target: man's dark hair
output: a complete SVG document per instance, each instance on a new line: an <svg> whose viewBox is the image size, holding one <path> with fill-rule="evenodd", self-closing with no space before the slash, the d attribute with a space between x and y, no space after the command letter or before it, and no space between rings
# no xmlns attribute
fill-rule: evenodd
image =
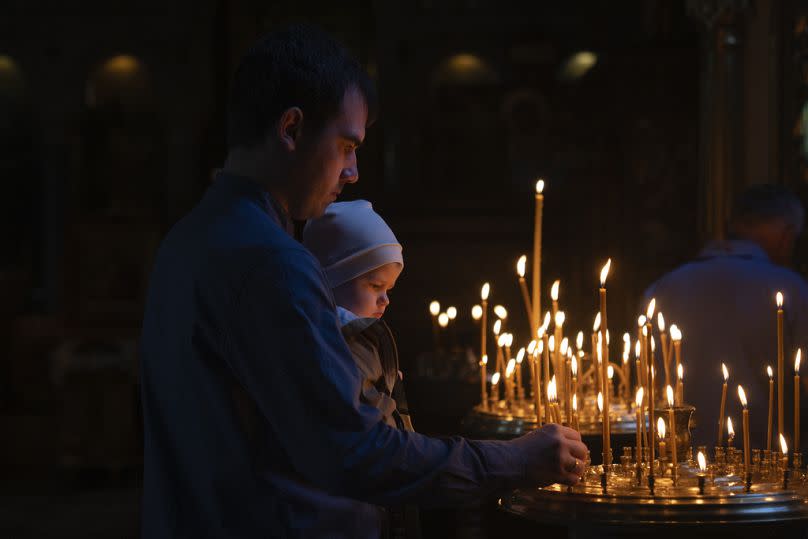
<svg viewBox="0 0 808 539"><path fill-rule="evenodd" d="M782 219L794 228L797 233L801 232L804 220L804 209L799 199L789 190L784 186L772 184L757 184L747 188L738 196L733 207L731 221L732 225L738 225L753 226L757 224L769 222L775 219Z"/></svg>
<svg viewBox="0 0 808 539"><path fill-rule="evenodd" d="M303 111L305 124L319 130L338 114L346 93L350 88L356 88L362 93L368 108L368 123L375 118L377 105L375 89L367 74L345 48L324 32L311 26L295 24L270 33L259 41L245 54L236 70L230 90L227 113L227 149L254 146L262 141L285 109L296 106Z"/></svg>

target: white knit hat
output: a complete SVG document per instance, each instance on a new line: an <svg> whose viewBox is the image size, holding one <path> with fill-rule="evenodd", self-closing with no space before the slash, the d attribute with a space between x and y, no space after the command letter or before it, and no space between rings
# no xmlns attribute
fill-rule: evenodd
<svg viewBox="0 0 808 539"><path fill-rule="evenodd" d="M303 232L303 243L321 263L332 289L359 276L389 263L398 263L403 266L402 247L385 221L374 211L370 202L363 200L344 202L336 202L329 205L322 217L308 221Z"/></svg>

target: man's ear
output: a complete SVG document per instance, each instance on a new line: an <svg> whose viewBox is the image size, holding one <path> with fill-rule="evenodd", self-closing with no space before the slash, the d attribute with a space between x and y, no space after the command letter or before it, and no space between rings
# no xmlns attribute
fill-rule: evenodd
<svg viewBox="0 0 808 539"><path fill-rule="evenodd" d="M277 124L277 135L283 147L288 151L294 151L297 147L298 141L302 130L303 120L303 111L298 107L291 107L283 112Z"/></svg>

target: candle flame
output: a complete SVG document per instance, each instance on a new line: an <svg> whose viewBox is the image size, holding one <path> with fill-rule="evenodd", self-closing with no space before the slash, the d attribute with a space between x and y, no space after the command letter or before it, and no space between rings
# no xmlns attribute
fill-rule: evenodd
<svg viewBox="0 0 808 539"><path fill-rule="evenodd" d="M565 315L564 311L557 311L555 317L555 323L556 327L560 328L564 326L563 325L565 321Z"/></svg>
<svg viewBox="0 0 808 539"><path fill-rule="evenodd" d="M628 344L630 347L630 344L631 338L629 333L627 332L625 332L622 338L624 343Z"/></svg>
<svg viewBox="0 0 808 539"><path fill-rule="evenodd" d="M503 333L501 334L500 334L497 340L497 344L500 348L504 346L506 342L507 338L507 333Z"/></svg>
<svg viewBox="0 0 808 539"><path fill-rule="evenodd" d="M658 329L659 327L660 332L664 332L665 330L665 320L663 315L661 311L657 314Z"/></svg>
<svg viewBox="0 0 808 539"><path fill-rule="evenodd" d="M639 340L638 339L635 343L635 358L639 359L641 355L641 344Z"/></svg>
<svg viewBox="0 0 808 539"><path fill-rule="evenodd" d="M670 336L673 341L681 341L682 337L682 333L681 331L676 324L672 324L669 329Z"/></svg>
<svg viewBox="0 0 808 539"><path fill-rule="evenodd" d="M573 394L572 399L572 408L574 412L577 412L577 394Z"/></svg>
<svg viewBox="0 0 808 539"><path fill-rule="evenodd" d="M734 438L735 434L733 423L731 417L727 417L727 429L728 437L730 438Z"/></svg>
<svg viewBox="0 0 808 539"><path fill-rule="evenodd" d="M607 347L610 343L610 333L608 329L607 329L605 333L606 339L606 341Z"/></svg>
<svg viewBox="0 0 808 539"><path fill-rule="evenodd" d="M779 310L783 305L783 296L782 292L778 291L776 294L776 304Z"/></svg>
<svg viewBox="0 0 808 539"><path fill-rule="evenodd" d="M502 322L499 318L493 325L493 332L495 335L499 335L501 330Z"/></svg>
<svg viewBox="0 0 808 539"><path fill-rule="evenodd" d="M602 364L602 357L603 351L602 340L600 336L601 335L599 332L597 342L597 355L598 365Z"/></svg>
<svg viewBox="0 0 808 539"><path fill-rule="evenodd" d="M555 339L554 335L551 335L548 340L548 348L551 353L555 351Z"/></svg>
<svg viewBox="0 0 808 539"><path fill-rule="evenodd" d="M613 365L609 365L607 369L607 376L609 380L613 379L614 373L614 369Z"/></svg>
<svg viewBox="0 0 808 539"><path fill-rule="evenodd" d="M782 454L785 456L788 452L788 447L785 439L782 433L780 433L779 436L779 440Z"/></svg>
<svg viewBox="0 0 808 539"><path fill-rule="evenodd" d="M640 315L638 318L638 327L642 327L646 325L647 319L645 315Z"/></svg>
<svg viewBox="0 0 808 539"><path fill-rule="evenodd" d="M490 284L487 282L482 285L481 292L481 301L487 301L488 298L490 293Z"/></svg>
<svg viewBox="0 0 808 539"><path fill-rule="evenodd" d="M603 413L604 402L603 401L603 396L602 392L598 392L597 399L597 404L599 412Z"/></svg>
<svg viewBox="0 0 808 539"><path fill-rule="evenodd" d="M650 343L651 351L654 352L656 348L654 335L653 337L653 334L650 339Z"/></svg>
<svg viewBox="0 0 808 539"><path fill-rule="evenodd" d="M474 305L472 308L471 315L472 313L472 317L475 321L481 319L483 311L482 312L482 307L479 305Z"/></svg>
<svg viewBox="0 0 808 539"><path fill-rule="evenodd" d="M636 391L635 399L635 403L637 407L641 407L643 402L644 394L644 389L645 388L641 387Z"/></svg>
<svg viewBox="0 0 808 539"><path fill-rule="evenodd" d="M507 309L506 309L501 305L496 305L493 310L496 316L501 319L506 319L508 315Z"/></svg>
<svg viewBox="0 0 808 539"><path fill-rule="evenodd" d="M627 364L630 358L630 353L626 352L625 351L622 357L622 362L624 365Z"/></svg>
<svg viewBox="0 0 808 539"><path fill-rule="evenodd" d="M722 368L722 370L725 384L728 381L729 373L727 368L725 364L723 363L721 364Z"/></svg>
<svg viewBox="0 0 808 539"><path fill-rule="evenodd" d="M488 357L486 353L485 355L482 356L481 363L483 365L487 365L488 361Z"/></svg>
<svg viewBox="0 0 808 539"><path fill-rule="evenodd" d="M536 350L537 345L537 341L535 340L531 340L527 347L527 352L529 355L533 355Z"/></svg>
<svg viewBox="0 0 808 539"><path fill-rule="evenodd" d="M537 355L543 353L544 349L544 341L542 340L543 341L538 341L537 344L536 353Z"/></svg>
<svg viewBox="0 0 808 539"><path fill-rule="evenodd" d="M555 402L557 397L556 384L555 374L549 383L547 387L548 399L549 402Z"/></svg>
<svg viewBox="0 0 808 539"><path fill-rule="evenodd" d="M554 301L558 301L559 297L560 280L555 280L552 285L551 288L551 300Z"/></svg>
<svg viewBox="0 0 808 539"><path fill-rule="evenodd" d="M566 355L569 346L568 343L568 339L569 338L565 337L561 340L560 347L560 352L562 355Z"/></svg>
<svg viewBox="0 0 808 539"><path fill-rule="evenodd" d="M576 336L576 349L581 350L583 346L583 340L584 334L583 336L583 331L579 331Z"/></svg>
<svg viewBox="0 0 808 539"><path fill-rule="evenodd" d="M456 307L452 306L451 306L447 308L446 313L449 319L452 320L456 319L457 315L457 311Z"/></svg>
<svg viewBox="0 0 808 539"><path fill-rule="evenodd" d="M430 312L432 316L438 316L440 312L440 303L436 300L434 300L430 303L429 308L429 312Z"/></svg>
<svg viewBox="0 0 808 539"><path fill-rule="evenodd" d="M767 365L766 369L768 376L770 380L773 380L773 371L771 367L772 366Z"/></svg>
<svg viewBox="0 0 808 539"><path fill-rule="evenodd" d="M505 376L506 378L510 378L513 373L515 369L516 362L514 358L509 359L509 360L507 364Z"/></svg>
<svg viewBox="0 0 808 539"><path fill-rule="evenodd" d="M664 439L666 434L666 425L664 419L661 417L659 417L657 423L657 432L660 439Z"/></svg>
<svg viewBox="0 0 808 539"><path fill-rule="evenodd" d="M741 403L744 409L748 408L747 407L747 400L745 392L740 384L739 386L738 384L738 395Z"/></svg>
<svg viewBox="0 0 808 539"><path fill-rule="evenodd" d="M449 320L447 313L440 313L438 317L438 322L441 328L444 328L448 326Z"/></svg>
<svg viewBox="0 0 808 539"><path fill-rule="evenodd" d="M701 472L705 472L707 468L706 464L706 460L704 455L702 451L698 451L697 455L698 465Z"/></svg>
<svg viewBox="0 0 808 539"><path fill-rule="evenodd" d="M630 356L631 348L631 339L628 333L625 333L623 336L624 343L623 352L623 357L627 357Z"/></svg>
<svg viewBox="0 0 808 539"><path fill-rule="evenodd" d="M516 363L520 364L523 362L525 355L526 351L525 348L520 348L517 353L516 359Z"/></svg>
<svg viewBox="0 0 808 539"><path fill-rule="evenodd" d="M610 269L611 263L611 259L609 258L606 263L602 268L600 274L600 282L601 288L604 288L605 286L606 279L608 275Z"/></svg>
<svg viewBox="0 0 808 539"><path fill-rule="evenodd" d="M578 367L578 363L576 358L572 356L570 368L571 366L571 372L573 377L577 377Z"/></svg>
<svg viewBox="0 0 808 539"><path fill-rule="evenodd" d="M493 386L497 385L499 381L501 376L499 372L495 372L492 376L491 381L492 386Z"/></svg>
<svg viewBox="0 0 808 539"><path fill-rule="evenodd" d="M647 326L643 326L641 331L643 336L647 337L648 335L648 328Z"/></svg>
<svg viewBox="0 0 808 539"><path fill-rule="evenodd" d="M523 255L518 259L517 264L517 273L520 278L524 278L525 274L527 257L525 256L527 255Z"/></svg>
<svg viewBox="0 0 808 539"><path fill-rule="evenodd" d="M652 298L649 303L647 308L646 315L647 319L649 320L653 320L653 316L655 311L656 303L656 299Z"/></svg>
<svg viewBox="0 0 808 539"><path fill-rule="evenodd" d="M795 356L795 360L794 367L795 375L799 375L799 371L801 359L801 349L798 348L798 349Z"/></svg>
<svg viewBox="0 0 808 539"><path fill-rule="evenodd" d="M597 332L600 328L601 324L601 315L599 311L594 318L593 328L593 332Z"/></svg>
<svg viewBox="0 0 808 539"><path fill-rule="evenodd" d="M669 405L669 407L673 408L674 404L674 399L673 388L669 385L666 386L666 391L667 401Z"/></svg>
<svg viewBox="0 0 808 539"><path fill-rule="evenodd" d="M683 371L684 373L683 367L683 363L680 363L677 368L677 376L679 380L679 381L683 381Z"/></svg>
<svg viewBox="0 0 808 539"><path fill-rule="evenodd" d="M544 325L545 331L549 327L551 320L551 315L549 310L545 314L543 322L543 327Z"/></svg>
<svg viewBox="0 0 808 539"><path fill-rule="evenodd" d="M509 333L508 333L504 335L506 335L505 347L509 347L512 345L513 341L513 334Z"/></svg>
<svg viewBox="0 0 808 539"><path fill-rule="evenodd" d="M543 179L539 179L536 184L535 187L536 194L542 194L545 186L545 182Z"/></svg>

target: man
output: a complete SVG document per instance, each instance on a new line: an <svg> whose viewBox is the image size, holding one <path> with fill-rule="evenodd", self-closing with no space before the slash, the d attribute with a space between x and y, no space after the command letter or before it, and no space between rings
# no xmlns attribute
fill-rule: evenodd
<svg viewBox="0 0 808 539"><path fill-rule="evenodd" d="M374 103L373 88L357 63L327 36L306 27L291 27L267 36L245 55L235 74L228 109L228 156L223 170L197 207L174 227L160 247L151 281L142 336L142 390L145 430L143 537L379 537L382 523L377 512L359 510L348 498L380 505L405 503L460 505L515 487L578 481L586 451L575 431L554 425L509 442L436 439L386 426L378 410L360 403L361 377L339 330L333 298L316 259L289 235L290 222L320 216L346 185L358 181L356 150L363 141Z"/></svg>
<svg viewBox="0 0 808 539"><path fill-rule="evenodd" d="M738 199L733 209L729 229L729 240L712 242L703 249L697 258L661 278L645 292L645 301L656 298L658 311L663 312L668 324L676 323L683 332L682 349L685 378L685 401L696 406L694 437L695 444L712 446L717 438L722 376L721 363L726 363L730 373L726 413L732 418L740 440L741 410L736 385L743 385L750 404L751 438L753 447L766 448L768 389L766 366L770 365L777 377L776 320L775 294L778 290L784 294L785 380L787 420L784 435L793 442L792 398L794 354L797 347L805 347L808 336L808 287L801 277L784 266L790 262L796 239L803 229L804 211L798 199L783 187L772 185L756 185L745 191ZM777 426L777 403L775 398L773 448L779 448ZM722 434L726 442L726 424Z"/></svg>

